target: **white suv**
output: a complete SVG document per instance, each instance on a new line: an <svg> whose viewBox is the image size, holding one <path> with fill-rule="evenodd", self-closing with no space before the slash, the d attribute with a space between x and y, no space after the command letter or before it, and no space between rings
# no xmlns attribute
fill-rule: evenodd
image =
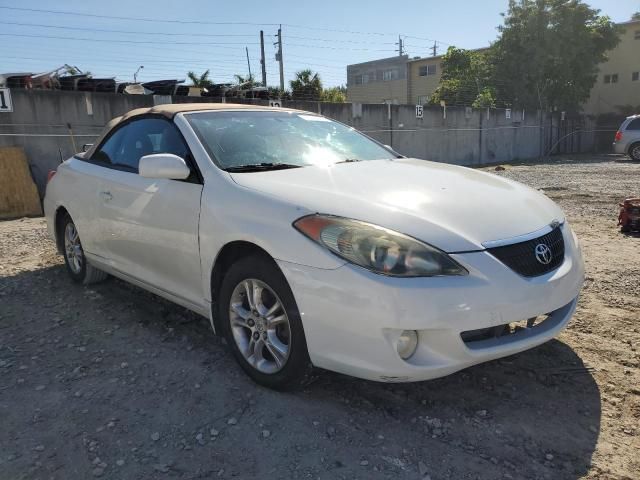
<svg viewBox="0 0 640 480"><path fill-rule="evenodd" d="M50 180L44 201L49 231L63 255L72 280L88 284L112 274L208 317L215 331L225 336L241 367L257 382L277 389L301 383L313 365L367 379L390 382L425 380L446 375L471 365L529 349L554 337L566 326L575 309L585 272L579 245L560 208L540 192L492 174L466 168L403 157L352 128L315 114L295 110L225 104L182 104L136 110L113 121L101 139L89 151L66 160Z"/></svg>

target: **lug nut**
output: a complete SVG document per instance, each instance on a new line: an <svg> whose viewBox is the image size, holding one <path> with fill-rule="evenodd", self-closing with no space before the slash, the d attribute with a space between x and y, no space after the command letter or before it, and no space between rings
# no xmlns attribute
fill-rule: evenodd
<svg viewBox="0 0 640 480"><path fill-rule="evenodd" d="M253 336L254 340L258 340L259 338L259 334L258 332L254 332Z"/></svg>
<svg viewBox="0 0 640 480"><path fill-rule="evenodd" d="M250 327L252 327L256 324L255 323L253 319L249 319L247 323Z"/></svg>
<svg viewBox="0 0 640 480"><path fill-rule="evenodd" d="M267 340L267 333L265 332L263 332L263 339L266 340Z"/></svg>

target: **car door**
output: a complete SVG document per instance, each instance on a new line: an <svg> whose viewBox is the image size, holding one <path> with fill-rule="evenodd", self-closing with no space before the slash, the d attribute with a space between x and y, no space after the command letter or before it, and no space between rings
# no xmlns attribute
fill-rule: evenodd
<svg viewBox="0 0 640 480"><path fill-rule="evenodd" d="M201 305L203 300L198 233L202 184L183 137L173 123L165 118L144 117L127 122L114 133L119 143L111 161L111 168L102 176L100 217L103 225L102 243L109 263L114 269L196 305ZM142 156L156 153L171 153L183 157L192 170L192 174L187 180L154 179L141 177L138 173L138 163Z"/></svg>

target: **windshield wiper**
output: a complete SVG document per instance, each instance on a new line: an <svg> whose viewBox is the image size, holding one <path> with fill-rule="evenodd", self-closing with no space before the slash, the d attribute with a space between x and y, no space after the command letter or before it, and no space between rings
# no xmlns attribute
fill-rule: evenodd
<svg viewBox="0 0 640 480"><path fill-rule="evenodd" d="M343 163L351 163L364 161L362 159L354 158L348 158L341 161L336 162L336 164Z"/></svg>
<svg viewBox="0 0 640 480"><path fill-rule="evenodd" d="M233 166L228 167L223 170L233 173L236 172L254 172L261 171L276 170L296 168L301 168L302 165L291 164L285 163L279 163L264 162L256 164L249 164Z"/></svg>

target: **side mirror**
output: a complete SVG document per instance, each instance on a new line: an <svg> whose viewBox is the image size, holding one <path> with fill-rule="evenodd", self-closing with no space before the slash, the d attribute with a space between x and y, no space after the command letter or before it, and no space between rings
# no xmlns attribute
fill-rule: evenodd
<svg viewBox="0 0 640 480"><path fill-rule="evenodd" d="M95 144L83 144L82 148L82 152L86 152Z"/></svg>
<svg viewBox="0 0 640 480"><path fill-rule="evenodd" d="M169 179L182 180L188 178L191 172L185 161L177 155L164 153L147 155L140 158L138 169L139 175L146 178L163 179Z"/></svg>

